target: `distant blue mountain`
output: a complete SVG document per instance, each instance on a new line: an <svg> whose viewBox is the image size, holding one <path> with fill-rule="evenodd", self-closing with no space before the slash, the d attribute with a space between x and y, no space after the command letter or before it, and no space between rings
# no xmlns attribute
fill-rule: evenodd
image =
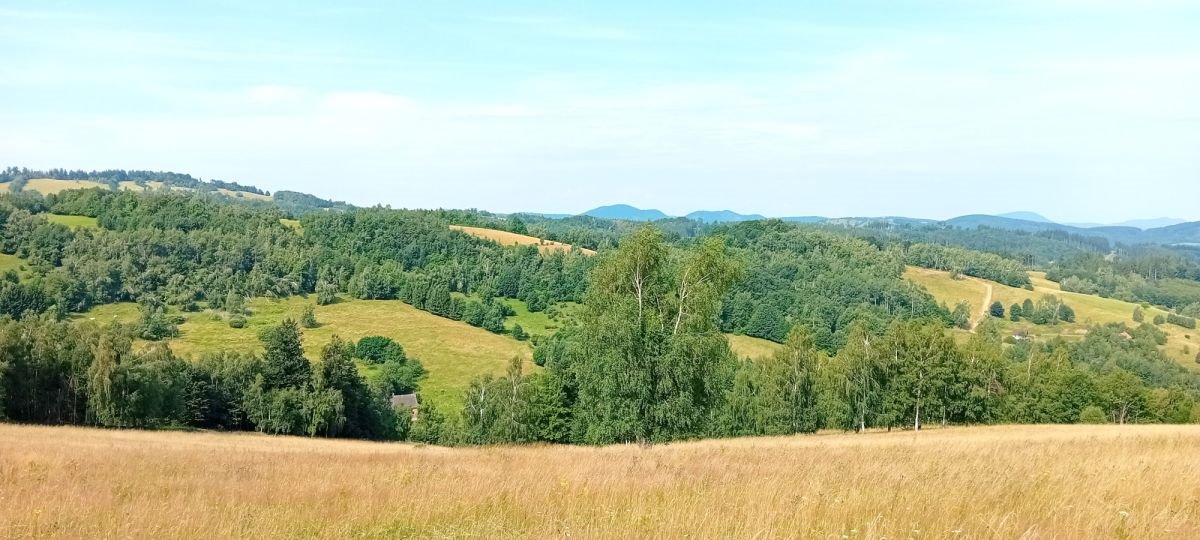
<svg viewBox="0 0 1200 540"><path fill-rule="evenodd" d="M654 209L643 210L626 204L618 204L616 205L602 206L583 213L583 215L606 219L633 221L653 221L670 217L658 210Z"/></svg>
<svg viewBox="0 0 1200 540"><path fill-rule="evenodd" d="M1163 217L1159 218L1139 219L1130 220L1114 224L1114 226L1130 227L1134 227L1145 230L1152 229L1169 227L1186 223L1188 222L1184 219L1174 218Z"/></svg>
<svg viewBox="0 0 1200 540"><path fill-rule="evenodd" d="M1055 223L1055 222L1035 212L1023 211L1018 211L998 215L997 217L1044 223Z"/></svg>
<svg viewBox="0 0 1200 540"><path fill-rule="evenodd" d="M759 220L766 219L764 216L756 214L747 215L727 210L719 211L695 211L688 214L684 217L706 223L711 223L734 222Z"/></svg>

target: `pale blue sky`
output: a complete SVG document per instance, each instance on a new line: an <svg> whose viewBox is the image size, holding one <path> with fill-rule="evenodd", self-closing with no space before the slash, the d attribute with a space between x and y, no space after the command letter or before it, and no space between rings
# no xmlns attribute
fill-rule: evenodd
<svg viewBox="0 0 1200 540"><path fill-rule="evenodd" d="M754 2L655 2L400 2L319 4L303 2L12 2L0 0L0 166L165 169L368 204L574 212L617 201L681 214L696 209L726 209L772 215L903 215L942 218L968 213L1032 209L1064 221L1116 221L1137 217L1200 217L1200 2L1095 0Z"/></svg>

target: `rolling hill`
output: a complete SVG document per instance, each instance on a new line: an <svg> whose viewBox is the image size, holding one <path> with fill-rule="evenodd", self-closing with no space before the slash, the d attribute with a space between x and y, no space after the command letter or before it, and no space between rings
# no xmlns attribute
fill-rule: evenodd
<svg viewBox="0 0 1200 540"><path fill-rule="evenodd" d="M957 217L943 222L945 225L962 228L972 228L987 227L1027 232L1058 231L1085 236L1103 237L1110 241L1126 244L1147 244L1152 243L1165 244L1200 243L1200 222L1186 222L1159 228L1143 229L1132 226L1102 226L1086 228L1060 224L1051 222L1034 221L991 215L976 214Z"/></svg>
<svg viewBox="0 0 1200 540"><path fill-rule="evenodd" d="M320 351L333 335L355 340L368 335L387 336L401 344L409 355L420 360L429 374L421 384L421 392L426 399L455 410L460 406L463 391L474 377L486 374L502 374L512 357L532 358L529 344L423 311L397 300L342 300L334 304L314 307L321 327L304 330L303 345L307 358L320 358ZM313 301L299 296L285 299L254 299L246 302L250 313L245 329L233 329L217 314L210 312L180 314L187 320L179 326L180 336L167 341L172 350L184 357L195 357L217 350L261 352L258 331L290 317L298 321L305 307ZM131 324L139 317L137 306L131 303L98 306L89 312L74 316L80 320L92 320L98 323L114 321ZM531 362L526 369L536 369Z"/></svg>
<svg viewBox="0 0 1200 540"><path fill-rule="evenodd" d="M966 302L972 307L973 321L982 320L985 300L1000 301L1007 311L1010 305L1029 299L1035 302L1045 294L1056 295L1076 312L1076 322L1051 325L1035 325L1026 321L1014 322L1005 319L997 321L1003 331L1010 332L1019 328L1026 330L1034 337L1048 338L1058 336L1069 339L1078 339L1085 335L1089 325L1119 322L1133 326L1132 313L1139 305L1119 300L1084 294L1062 291L1057 283L1047 280L1042 272L1029 272L1034 291L1030 291L972 277L953 279L948 272L911 267L904 274L905 279L924 286L937 300L951 307L960 302ZM1195 331L1168 324L1158 327L1168 335L1168 343L1160 349L1187 369L1200 371L1200 366L1194 362L1196 351L1200 349L1200 336ZM1143 307L1147 321L1158 315L1165 316L1167 312L1155 307Z"/></svg>

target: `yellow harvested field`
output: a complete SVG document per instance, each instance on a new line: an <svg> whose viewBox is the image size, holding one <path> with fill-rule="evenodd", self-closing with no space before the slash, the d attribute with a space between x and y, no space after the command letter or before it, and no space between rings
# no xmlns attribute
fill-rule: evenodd
<svg viewBox="0 0 1200 540"><path fill-rule="evenodd" d="M571 251L572 245L543 239L536 237L493 229L454 225L450 225L451 229L458 230L468 234L504 245L537 245L540 253L550 253L560 251ZM595 251L580 247L580 251L586 255L595 255Z"/></svg>
<svg viewBox="0 0 1200 540"><path fill-rule="evenodd" d="M726 334L731 347L739 359L749 358L754 359L768 358L772 356L783 347L779 344L769 340L743 335Z"/></svg>
<svg viewBox="0 0 1200 540"><path fill-rule="evenodd" d="M55 194L68 190L77 189L108 189L107 184L88 180L65 180L46 178L30 179L24 188L24 191L36 191L44 195Z"/></svg>
<svg viewBox="0 0 1200 540"><path fill-rule="evenodd" d="M739 538L1200 538L1200 459L1200 426L1003 426L906 432L718 440L655 446L447 448L243 434L156 432L0 424L0 535L6 538Z"/></svg>
<svg viewBox="0 0 1200 540"><path fill-rule="evenodd" d="M343 338L356 340L369 335L379 335L392 338L403 346L409 356L420 360L429 374L421 384L422 397L455 410L461 405L463 392L474 377L486 374L502 374L513 357L526 359L526 370L534 370L530 344L422 311L397 300L343 300L334 304L315 307L316 317L321 326L314 329L304 329L303 346L309 360L320 359L320 349L336 334ZM174 352L186 357L196 357L207 352L221 350L261 352L258 332L289 317L299 321L305 306L315 304L313 299L292 297L285 300L254 299L246 303L250 313L245 329L232 329L221 315L208 312L183 314L187 321L179 326L181 335L168 343ZM138 319L137 305L130 303L96 306L91 312L75 316L79 319L91 319L103 324L114 320L132 324Z"/></svg>
<svg viewBox="0 0 1200 540"><path fill-rule="evenodd" d="M230 197L264 201L269 201L273 200L272 197L250 192L230 190L223 188L218 188L217 192Z"/></svg>
<svg viewBox="0 0 1200 540"><path fill-rule="evenodd" d="M993 299L1002 303L1007 313L1011 305L1029 299L1035 302L1047 294L1056 295L1076 312L1076 322L1068 324L1046 325L1035 325L1024 321L1015 323L1006 319L1000 322L1001 328L1008 330L1019 328L1027 329L1032 335L1046 337L1058 336L1077 339L1087 334L1087 327L1094 324L1123 323L1133 327L1132 314L1138 305L1120 300L1085 294L1062 291L1058 283L1047 280L1044 272L1029 272L1034 291L1011 287L998 283L971 277L955 280L946 272L913 267L909 267L904 274L904 278L924 286L937 300L951 307L963 300L970 302L974 313L979 311L979 302L984 298L988 284L993 290ZM1168 324L1158 327L1168 335L1168 343L1161 349L1185 367L1192 370L1200 370L1194 359L1200 344L1195 331ZM1143 308L1147 323L1156 315L1167 315L1166 311L1153 307Z"/></svg>

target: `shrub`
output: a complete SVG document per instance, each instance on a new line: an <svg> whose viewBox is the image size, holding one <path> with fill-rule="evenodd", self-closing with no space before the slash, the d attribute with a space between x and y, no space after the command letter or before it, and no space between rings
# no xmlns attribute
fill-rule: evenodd
<svg viewBox="0 0 1200 540"><path fill-rule="evenodd" d="M231 328L239 329L244 328L247 322L246 318L242 315L238 314L230 317L228 323Z"/></svg>
<svg viewBox="0 0 1200 540"><path fill-rule="evenodd" d="M1132 321L1140 323L1144 321L1144 311L1139 307L1134 310L1132 317Z"/></svg>
<svg viewBox="0 0 1200 540"><path fill-rule="evenodd" d="M512 330L512 336L516 339L522 341L529 339L529 336L523 329L519 324L515 324Z"/></svg>
<svg viewBox="0 0 1200 540"><path fill-rule="evenodd" d="M301 318L301 323L304 328L317 328L319 324L315 316L315 308L311 305L306 305Z"/></svg>
<svg viewBox="0 0 1200 540"><path fill-rule="evenodd" d="M1154 316L1153 320L1153 324L1157 325L1161 325L1165 323L1167 321L1166 320L1164 316L1160 314Z"/></svg>
<svg viewBox="0 0 1200 540"><path fill-rule="evenodd" d="M998 301L992 303L990 307L989 312L992 317L1001 318L1005 317L1005 309L1002 303Z"/></svg>

